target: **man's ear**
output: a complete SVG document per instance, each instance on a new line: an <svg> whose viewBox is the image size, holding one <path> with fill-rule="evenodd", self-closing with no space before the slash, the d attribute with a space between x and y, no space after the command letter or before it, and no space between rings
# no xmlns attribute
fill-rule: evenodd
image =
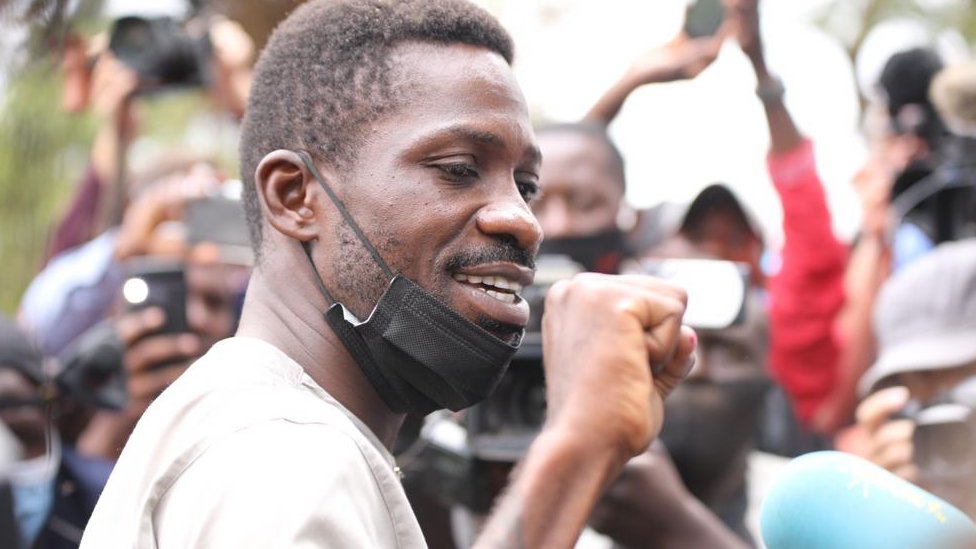
<svg viewBox="0 0 976 549"><path fill-rule="evenodd" d="M316 197L320 196L319 184L296 152L288 150L276 150L263 157L256 170L255 181L257 191L266 210L269 223L279 232L291 238L304 242L314 239L321 229L324 213Z"/></svg>

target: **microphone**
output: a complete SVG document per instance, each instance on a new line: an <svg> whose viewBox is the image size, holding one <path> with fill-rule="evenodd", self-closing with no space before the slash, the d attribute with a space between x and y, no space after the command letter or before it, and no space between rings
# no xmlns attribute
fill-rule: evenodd
<svg viewBox="0 0 976 549"><path fill-rule="evenodd" d="M959 509L926 491L865 460L849 454L833 451L823 451L806 454L791 461L765 497L760 512L760 528L763 541L768 549L833 549L856 548L912 549L976 549L976 525Z"/></svg>

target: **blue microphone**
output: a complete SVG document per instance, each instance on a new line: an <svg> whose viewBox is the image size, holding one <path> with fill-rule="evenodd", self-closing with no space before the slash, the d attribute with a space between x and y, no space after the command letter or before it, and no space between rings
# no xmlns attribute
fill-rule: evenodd
<svg viewBox="0 0 976 549"><path fill-rule="evenodd" d="M976 549L976 525L959 509L926 491L861 458L841 452L825 451L806 454L791 461L765 497L760 512L760 527L763 541L768 549L843 549L847 548L920 549Z"/></svg>

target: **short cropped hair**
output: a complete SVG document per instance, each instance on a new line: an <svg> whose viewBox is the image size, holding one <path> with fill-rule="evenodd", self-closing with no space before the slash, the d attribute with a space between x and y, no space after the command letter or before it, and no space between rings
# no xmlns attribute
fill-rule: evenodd
<svg viewBox="0 0 976 549"><path fill-rule="evenodd" d="M315 156L327 157L338 170L352 161L367 126L400 106L406 93L398 85L398 74L391 58L396 46L408 42L474 45L499 53L510 65L513 60L513 44L509 35L490 14L464 0L312 0L298 8L276 28L255 67L240 140L240 153L246 218L256 261L260 259L263 239L261 214L254 178L256 169L263 156L276 149L305 149Z"/></svg>
<svg viewBox="0 0 976 549"><path fill-rule="evenodd" d="M626 190L625 166L624 159L618 148L608 134L605 126L587 122L562 122L541 125L535 131L537 136L553 133L573 133L590 138L601 144L607 152L616 176L623 189Z"/></svg>

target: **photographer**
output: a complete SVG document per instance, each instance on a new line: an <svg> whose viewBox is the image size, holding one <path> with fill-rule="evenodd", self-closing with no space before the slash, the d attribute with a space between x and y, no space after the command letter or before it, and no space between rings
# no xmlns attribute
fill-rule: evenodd
<svg viewBox="0 0 976 549"><path fill-rule="evenodd" d="M0 516L0 527L10 524L11 530L0 531L0 543L5 548L65 549L78 547L83 530L112 468L111 461L82 455L60 436L57 424L71 404L66 396L57 390L55 382L45 370L43 357L16 324L0 315L0 440L0 486L9 487L11 499L9 510L0 503L0 515L8 512L10 516Z"/></svg>
<svg viewBox="0 0 976 549"><path fill-rule="evenodd" d="M972 388L976 372L976 241L969 239L941 245L892 276L882 288L874 314L874 325L879 347L878 359L861 379L861 390L869 395L857 407L857 421L865 441L855 451L900 476L916 483L976 517L976 431L973 411L976 407L976 397Z"/></svg>
<svg viewBox="0 0 976 549"><path fill-rule="evenodd" d="M61 54L63 78L62 107L70 114L93 112L98 121L98 130L90 152L89 166L79 181L75 195L54 231L48 252L48 259L86 242L119 223L131 188L127 152L139 134L139 107L161 93L180 90L205 92L215 112L240 120L250 84L250 69L254 54L253 42L238 23L216 16L192 13L186 20L172 17L143 17L138 14L127 14L115 19L107 34L86 37L71 33L63 44Z"/></svg>
<svg viewBox="0 0 976 549"><path fill-rule="evenodd" d="M87 454L115 458L138 419L159 393L180 376L189 364L220 340L232 335L236 328L243 295L250 272L251 255L246 243L246 231L238 200L222 198L221 187L234 187L232 182L215 187L204 178L195 192L192 174L175 174L148 191L130 208L116 244L118 267L132 276L121 288L125 306L110 323L112 329L105 335L118 346L120 371L99 382L110 386L114 383L124 383L124 399L96 403L120 409L116 411L103 410L96 413L78 440L78 447ZM149 297L144 304L131 294L129 283L144 281ZM89 340L96 346L103 325L93 327ZM83 334L75 348L86 352L88 342ZM182 233L170 234L173 228L182 228Z"/></svg>
<svg viewBox="0 0 976 549"><path fill-rule="evenodd" d="M191 360L234 331L251 262L239 200L226 197L240 191L234 182L226 182L211 166L201 163L169 173L160 179L141 186L127 210L121 226L80 247L56 258L35 278L22 300L21 318L40 343L73 369L72 388L85 403L101 411L79 414L71 438L83 453L114 459L135 422L155 396L179 376ZM153 307L135 306L128 298L127 278L134 275L143 270L148 292L165 291L164 300L150 300Z"/></svg>

